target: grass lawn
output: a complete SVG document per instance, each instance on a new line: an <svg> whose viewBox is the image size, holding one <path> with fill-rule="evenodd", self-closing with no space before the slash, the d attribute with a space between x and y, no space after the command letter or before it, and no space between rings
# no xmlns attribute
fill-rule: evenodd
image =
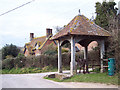
<svg viewBox="0 0 120 90"><path fill-rule="evenodd" d="M47 79L59 82L89 82L98 83L102 83L109 84L118 85L118 74L116 74L113 76L108 76L108 74L106 73L93 73L89 74L82 74L76 75L68 79L60 80L56 78L49 78L45 77L45 79Z"/></svg>

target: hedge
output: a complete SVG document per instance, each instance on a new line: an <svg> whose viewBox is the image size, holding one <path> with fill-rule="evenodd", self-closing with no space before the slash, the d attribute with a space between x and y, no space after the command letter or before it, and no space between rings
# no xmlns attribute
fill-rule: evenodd
<svg viewBox="0 0 120 90"><path fill-rule="evenodd" d="M51 66L57 68L58 64L58 55L56 54L52 55L48 55L42 54L44 55L36 56L31 56L27 57L23 56L18 56L15 58L4 59L2 62L2 69L6 69L19 68L29 68L33 67L38 68L42 68L47 66ZM71 53L63 53L62 56L62 63L63 67L67 67L68 66L69 68L71 59ZM100 60L97 54L100 54L97 52L93 52L95 51L91 52L88 54L89 59L95 60L97 60L95 61L99 63L99 59ZM77 52L76 55L76 60L80 58L83 58L83 52Z"/></svg>

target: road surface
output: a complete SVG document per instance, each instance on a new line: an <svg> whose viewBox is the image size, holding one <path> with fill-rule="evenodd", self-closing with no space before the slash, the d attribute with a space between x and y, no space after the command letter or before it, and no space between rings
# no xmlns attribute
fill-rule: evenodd
<svg viewBox="0 0 120 90"><path fill-rule="evenodd" d="M3 74L2 77L2 88L118 88L118 86L114 85L110 85L95 83L88 83L72 82L56 82L49 80L43 79L44 76L48 74L53 73L51 72L49 73L44 73L28 74Z"/></svg>

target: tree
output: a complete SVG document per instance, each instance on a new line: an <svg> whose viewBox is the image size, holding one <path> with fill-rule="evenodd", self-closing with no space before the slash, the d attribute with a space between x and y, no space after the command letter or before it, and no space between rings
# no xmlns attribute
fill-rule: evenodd
<svg viewBox="0 0 120 90"><path fill-rule="evenodd" d="M120 59L119 61L120 55L120 51L119 53L120 49L120 36L119 38L120 34L120 30L118 22L119 24L119 17L120 15L117 15L117 8L115 8L116 3L114 2L103 2L102 4L98 2L97 1L95 8L96 6L96 11L97 17L96 15L95 23L102 27L110 32L112 36L108 38L109 39L105 42L106 44L106 52L107 50L106 54L107 54L106 58L110 58L112 57L116 59L116 67L117 71L119 71L120 65Z"/></svg>
<svg viewBox="0 0 120 90"><path fill-rule="evenodd" d="M117 14L117 10L119 9L115 8L116 3L114 2L101 2L103 3L97 2L95 8L96 6L96 13L97 15L96 16L95 23L100 26L106 30L109 30L109 18Z"/></svg>
<svg viewBox="0 0 120 90"><path fill-rule="evenodd" d="M63 27L57 26L55 26L55 30L57 31L54 32L58 33L59 32L67 26L65 24Z"/></svg>
<svg viewBox="0 0 120 90"><path fill-rule="evenodd" d="M6 44L2 49L2 59L4 59L8 56L11 56L16 57L20 51L20 50L17 46L12 44L10 45Z"/></svg>
<svg viewBox="0 0 120 90"><path fill-rule="evenodd" d="M119 73L120 63L120 59L119 61L120 57L120 29L119 25L120 27L119 20L120 15L115 15L115 16L110 18L109 21L109 30L110 30L112 35L109 39L108 42L109 40L109 44L107 50L108 55L106 56L110 57L114 57L116 60L116 69Z"/></svg>

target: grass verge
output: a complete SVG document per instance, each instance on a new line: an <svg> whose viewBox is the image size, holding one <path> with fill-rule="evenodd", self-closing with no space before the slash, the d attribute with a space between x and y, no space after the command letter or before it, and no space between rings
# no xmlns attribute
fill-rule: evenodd
<svg viewBox="0 0 120 90"><path fill-rule="evenodd" d="M116 74L113 76L108 76L108 74L106 73L93 73L89 74L82 74L76 75L68 79L60 80L56 78L51 78L45 77L43 78L47 79L59 82L89 82L98 83L102 83L109 84L118 85L118 74Z"/></svg>
<svg viewBox="0 0 120 90"><path fill-rule="evenodd" d="M8 69L4 69L0 70L0 73L5 74L23 74L32 73L36 73L49 72L56 72L57 70L57 68L56 67L46 66L42 68L37 68L33 67L29 68L16 68ZM69 70L69 67L63 67L63 70Z"/></svg>
<svg viewBox="0 0 120 90"><path fill-rule="evenodd" d="M16 68L8 69L2 69L2 71L0 69L0 73L1 71L2 73L3 74L25 74L32 73L36 73L49 72L54 72L58 70L55 68L43 67L45 68L40 69L42 68L20 68L14 69Z"/></svg>

